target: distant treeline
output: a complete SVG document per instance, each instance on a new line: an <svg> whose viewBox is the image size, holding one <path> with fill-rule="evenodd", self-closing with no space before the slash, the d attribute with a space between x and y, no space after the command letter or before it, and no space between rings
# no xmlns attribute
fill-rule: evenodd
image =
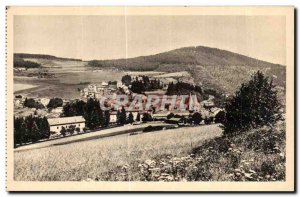
<svg viewBox="0 0 300 197"><path fill-rule="evenodd" d="M14 57L14 68L27 68L25 69L32 68L38 68L42 66L38 63L30 61L25 61L21 58L18 58Z"/></svg>
<svg viewBox="0 0 300 197"><path fill-rule="evenodd" d="M28 58L37 58L41 59L56 60L64 60L79 61L83 61L80 59L70 58L66 58L58 57L50 55L37 54L33 54L19 53L15 53L14 55L14 59L17 58L25 59Z"/></svg>
<svg viewBox="0 0 300 197"><path fill-rule="evenodd" d="M50 128L47 120L45 116L44 118L39 117L35 117L31 115L25 118L21 117L20 118L16 117L14 117L14 146L21 145L25 143L30 143L35 142L42 139L48 139L50 135Z"/></svg>

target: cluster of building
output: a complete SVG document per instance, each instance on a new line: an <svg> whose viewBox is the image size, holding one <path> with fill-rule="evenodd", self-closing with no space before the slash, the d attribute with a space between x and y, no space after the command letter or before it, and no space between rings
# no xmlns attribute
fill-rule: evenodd
<svg viewBox="0 0 300 197"><path fill-rule="evenodd" d="M193 100L191 96L187 101L187 110L179 110L175 108L171 110L168 109L168 107L164 110L160 110L159 104L160 106L161 102L157 104L157 109L151 108L147 110L145 108L141 109L133 108L126 106L124 108L126 112L126 116L128 117L130 113L133 115L133 120L136 121L139 113L141 121L143 114L147 113L151 116L153 120L167 120L168 115L172 114L178 116L182 117L187 118L193 114L193 113L198 112L202 114L202 117L215 117L218 112L222 111L222 109L215 107L212 100L208 101L199 102L197 98L194 95ZM85 128L85 121L84 117L80 116L75 116L73 117L49 118L48 121L50 127L50 131L57 133L59 133L64 126L67 130L70 126L74 126L81 131ZM110 123L114 125L117 121L117 117L118 111L116 110L110 110ZM173 121L177 122L180 118L175 117L170 119L171 123ZM193 105L194 109L193 111L188 110L189 105ZM168 96L168 101L172 100L172 96ZM176 104L182 101L177 99ZM167 106L171 103L167 102L166 105ZM143 102L143 106L147 103ZM145 95L142 99L145 100Z"/></svg>
<svg viewBox="0 0 300 197"><path fill-rule="evenodd" d="M188 118L192 113L198 112L205 116L214 116L222 109L216 108L212 97L200 103L195 95L190 95L188 99L184 101L186 108L182 109L176 108L183 102L180 96L176 97L175 107L169 107L175 103L171 103L174 95L167 96L164 92L157 96L167 98L167 102L162 103L162 98L155 106L151 106L151 108L144 108L147 104L147 100L150 94L140 94L132 93L129 89L131 88L126 86L119 81L111 81L107 82L103 82L99 84L90 84L79 92L82 100L89 98L94 98L99 99L107 96L108 95L117 95L121 90L123 94L130 95L130 102L126 105L123 106L126 112L127 117L131 114L133 115L133 119L136 120L139 113L142 120L142 115L146 113L151 116L153 120L167 120L167 116L170 114ZM82 116L68 117L59 117L63 111L63 107L59 107L52 109L52 115L44 115L48 118L48 122L50 126L50 131L57 133L59 133L63 127L67 128L74 125L81 131L85 126L85 120ZM170 77L162 78L149 77L149 81L153 80L157 82L158 80L161 84L162 90L167 90L170 83L178 83L175 79ZM24 103L26 98L21 95L17 95L14 100L15 108L16 109L24 108ZM136 95L142 97L142 109L129 107L130 104ZM118 111L113 108L110 112L110 123L113 124L117 122L117 117ZM35 102L41 103L42 105L46 107L51 99L48 98L34 98ZM131 81L138 80L143 80L143 76L133 76ZM73 102L73 100L69 100L63 99L63 105L69 102ZM115 99L111 98L109 105L114 105ZM193 104L193 110L189 107Z"/></svg>
<svg viewBox="0 0 300 197"><path fill-rule="evenodd" d="M81 97L86 98L100 98L103 96L107 95L111 95L117 92L119 88L124 88L129 91L127 87L126 89L122 84L121 82L117 81L111 81L107 82L103 82L100 84L90 84L85 88L80 91L80 93Z"/></svg>

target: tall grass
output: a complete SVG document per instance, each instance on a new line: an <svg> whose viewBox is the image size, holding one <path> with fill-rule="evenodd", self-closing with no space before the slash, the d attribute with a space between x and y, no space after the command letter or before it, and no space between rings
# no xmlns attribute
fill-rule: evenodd
<svg viewBox="0 0 300 197"><path fill-rule="evenodd" d="M15 152L14 157L14 176L15 180L22 181L77 181L90 179L97 180L139 180L140 175L138 165L147 159L167 155L180 157L186 155L205 140L220 136L223 131L216 125L174 129L136 135L124 135L70 144L50 147L19 152ZM122 177L122 173L117 170L125 166L126 168L126 177ZM115 173L121 173L118 175Z"/></svg>

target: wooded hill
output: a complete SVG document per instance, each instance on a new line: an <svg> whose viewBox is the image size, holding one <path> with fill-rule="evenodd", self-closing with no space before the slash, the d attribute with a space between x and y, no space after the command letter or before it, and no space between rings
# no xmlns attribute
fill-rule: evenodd
<svg viewBox="0 0 300 197"><path fill-rule="evenodd" d="M141 71L163 71L168 72L187 71L191 73L196 83L204 85L208 87L226 91L226 92L233 93L242 82L249 80L252 74L259 70L263 72L268 76L273 78L274 82L279 86L283 88L285 87L285 79L286 71L285 66L279 64L275 64L263 61L228 51L215 48L200 46L195 47L188 47L177 49L167 52L152 55L126 59L106 60L96 60L90 61L88 65L90 66L102 68L109 68L114 67L122 70Z"/></svg>

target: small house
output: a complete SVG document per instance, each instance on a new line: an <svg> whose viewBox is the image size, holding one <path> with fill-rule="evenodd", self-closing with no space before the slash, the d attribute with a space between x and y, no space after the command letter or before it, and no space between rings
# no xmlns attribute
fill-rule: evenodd
<svg viewBox="0 0 300 197"><path fill-rule="evenodd" d="M85 126L85 119L81 116L73 116L75 117L70 117L56 118L52 118L48 119L48 123L50 127L50 130L51 132L60 133L62 127L68 128L72 125L76 126L75 127L75 128L79 128L81 132Z"/></svg>

